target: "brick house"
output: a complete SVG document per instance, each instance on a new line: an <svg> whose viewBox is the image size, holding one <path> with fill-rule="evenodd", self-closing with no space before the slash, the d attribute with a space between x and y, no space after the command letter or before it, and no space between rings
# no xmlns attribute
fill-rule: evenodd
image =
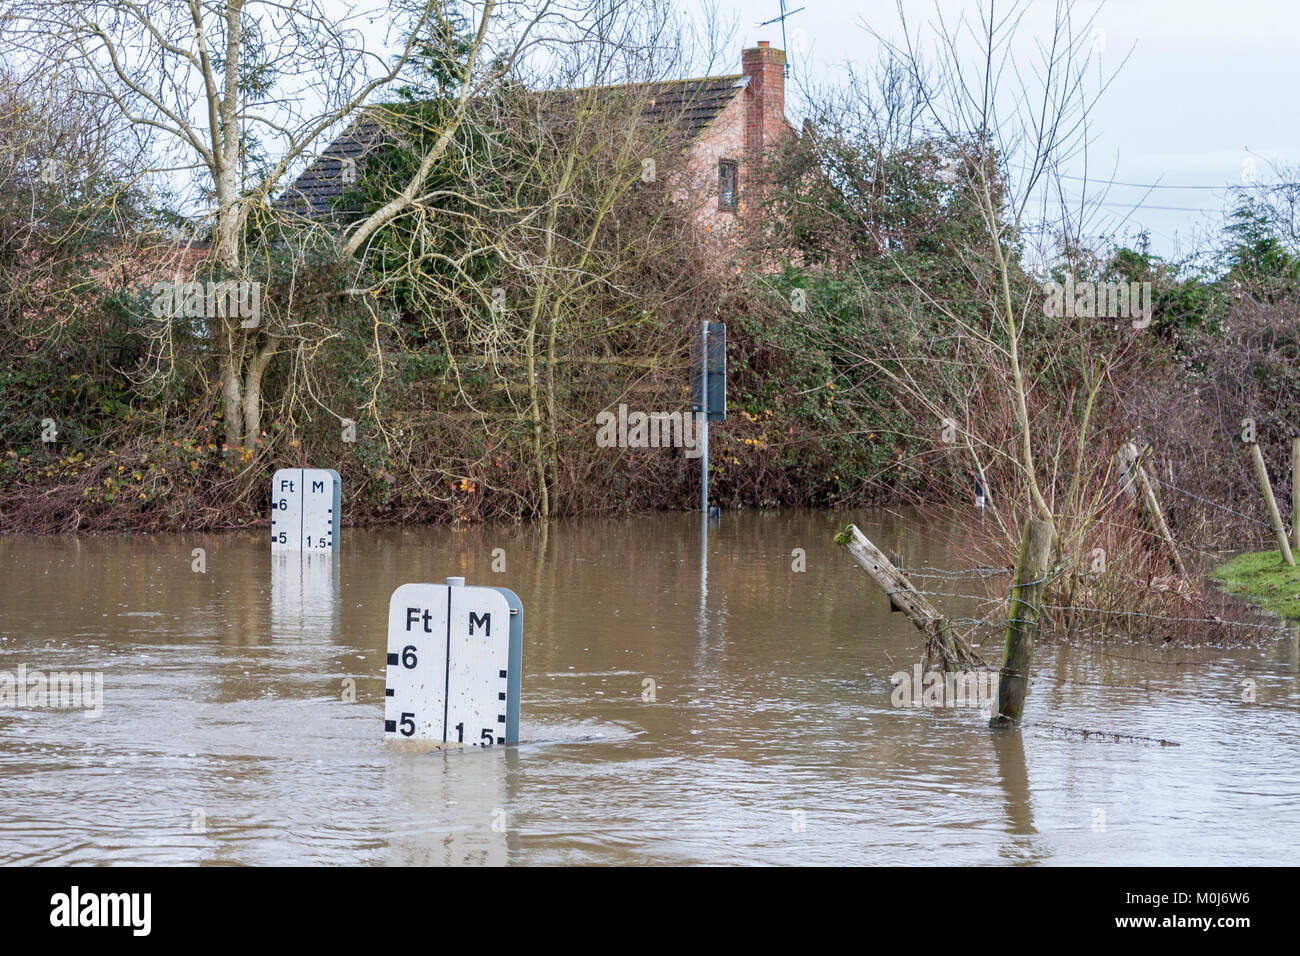
<svg viewBox="0 0 1300 956"><path fill-rule="evenodd" d="M727 235L734 229L736 218L741 211L740 196L747 172L752 170L763 152L794 132L785 117L784 85L786 60L784 51L771 47L767 41L760 41L756 47L742 51L742 74L683 83L728 83L726 94L718 99L713 114L686 148L687 167L698 188L698 220L711 231Z"/></svg>
<svg viewBox="0 0 1300 956"><path fill-rule="evenodd" d="M743 214L740 195L762 152L795 132L785 117L785 53L760 40L756 47L742 51L741 73L642 84L642 117L657 124L674 124L685 154L684 165L691 188L680 191L681 200L696 204L696 220L712 235L726 240L735 234L737 217ZM386 136L378 123L363 115L322 152L274 204L282 212L321 221L338 219L356 211L341 208L338 201L368 152Z"/></svg>

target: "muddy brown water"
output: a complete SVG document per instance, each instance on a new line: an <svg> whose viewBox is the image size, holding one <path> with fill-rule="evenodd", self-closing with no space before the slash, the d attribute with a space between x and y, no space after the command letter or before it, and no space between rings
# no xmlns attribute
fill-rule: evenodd
<svg viewBox="0 0 1300 956"><path fill-rule="evenodd" d="M666 515L500 528L345 531L338 567L273 563L264 533L127 537L0 537L0 675L35 670L103 673L102 714L17 706L0 708L0 862L73 864L824 863L1294 864L1300 861L1300 646L1294 635L1244 649L1154 649L1132 644L1040 647L1023 732L992 735L979 709L893 707L891 676L917 660L920 639L830 538L849 519L882 543L906 528L908 565L959 568L946 535L888 512L725 515L703 544L698 515ZM392 753L381 744L387 603L397 585L452 576L513 588L526 608L521 746L423 755ZM1078 737L1047 724L1110 730L1179 742L1177 747ZM956 616L976 607L955 597L937 600ZM932 579L935 589L965 593L963 580ZM206 573L192 571L193 548L205 549ZM792 571L797 547L806 553L806 572ZM507 570L491 571L499 547Z"/></svg>

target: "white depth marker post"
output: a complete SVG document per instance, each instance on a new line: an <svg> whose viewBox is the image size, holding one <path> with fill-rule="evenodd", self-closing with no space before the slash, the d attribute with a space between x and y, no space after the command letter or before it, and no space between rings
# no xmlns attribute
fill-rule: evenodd
<svg viewBox="0 0 1300 956"><path fill-rule="evenodd" d="M330 469L281 469L276 472L272 481L272 525L271 529L272 551L333 551L339 548L341 541L341 482L337 471Z"/></svg>
<svg viewBox="0 0 1300 956"><path fill-rule="evenodd" d="M517 743L522 659L522 606L514 593L505 588L465 586L463 577L449 577L446 584L405 584L396 589L390 601L386 666L385 740L422 740L451 746L482 747Z"/></svg>

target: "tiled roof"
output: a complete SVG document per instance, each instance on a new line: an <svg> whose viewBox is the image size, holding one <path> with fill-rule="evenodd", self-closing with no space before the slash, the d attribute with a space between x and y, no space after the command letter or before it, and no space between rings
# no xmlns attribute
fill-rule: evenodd
<svg viewBox="0 0 1300 956"><path fill-rule="evenodd" d="M687 142L693 141L710 125L746 84L742 75L724 76L646 84L649 99L641 115L657 122L668 122L675 118Z"/></svg>
<svg viewBox="0 0 1300 956"><path fill-rule="evenodd" d="M391 138L372 112L363 112L338 138L333 141L275 201L274 208L283 213L322 221L346 219L360 210L342 208L337 202L346 187L345 173L361 173L366 155ZM612 92L634 90L646 97L641 116L656 124L677 123L676 131L685 144L694 141L747 84L745 78L739 74L604 88ZM547 98L581 91L566 90L542 93Z"/></svg>
<svg viewBox="0 0 1300 956"><path fill-rule="evenodd" d="M276 209L289 215L321 220L345 218L357 211L341 208L336 201L346 187L345 169L359 174L364 166L364 157L386 139L383 129L373 116L363 113L310 164L273 204Z"/></svg>

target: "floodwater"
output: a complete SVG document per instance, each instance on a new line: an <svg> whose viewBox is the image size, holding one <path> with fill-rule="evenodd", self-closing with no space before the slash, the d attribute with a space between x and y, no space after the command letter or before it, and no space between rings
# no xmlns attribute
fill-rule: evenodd
<svg viewBox="0 0 1300 956"><path fill-rule="evenodd" d="M137 537L0 537L0 675L35 670L103 673L102 714L26 707L0 708L0 862L70 864L840 863L845 864L1296 864L1300 858L1300 646L1295 635L1245 649L1039 646L1023 732L991 734L981 709L893 707L891 676L917 661L921 639L830 538L849 519L883 545L907 530L902 559L910 566L961 567L947 536L889 512L724 515L703 544L699 516L676 515L475 529L345 530L339 562L272 561L265 532ZM382 744L387 605L393 590L405 582L441 582L449 575L513 589L525 605L521 746L417 755L392 752ZM1177 742L1180 746L1073 734L1059 727L1098 729ZM938 579L934 589L967 594L969 579ZM971 602L936 597L952 615L970 614ZM193 548L205 549L206 572L193 571Z"/></svg>

